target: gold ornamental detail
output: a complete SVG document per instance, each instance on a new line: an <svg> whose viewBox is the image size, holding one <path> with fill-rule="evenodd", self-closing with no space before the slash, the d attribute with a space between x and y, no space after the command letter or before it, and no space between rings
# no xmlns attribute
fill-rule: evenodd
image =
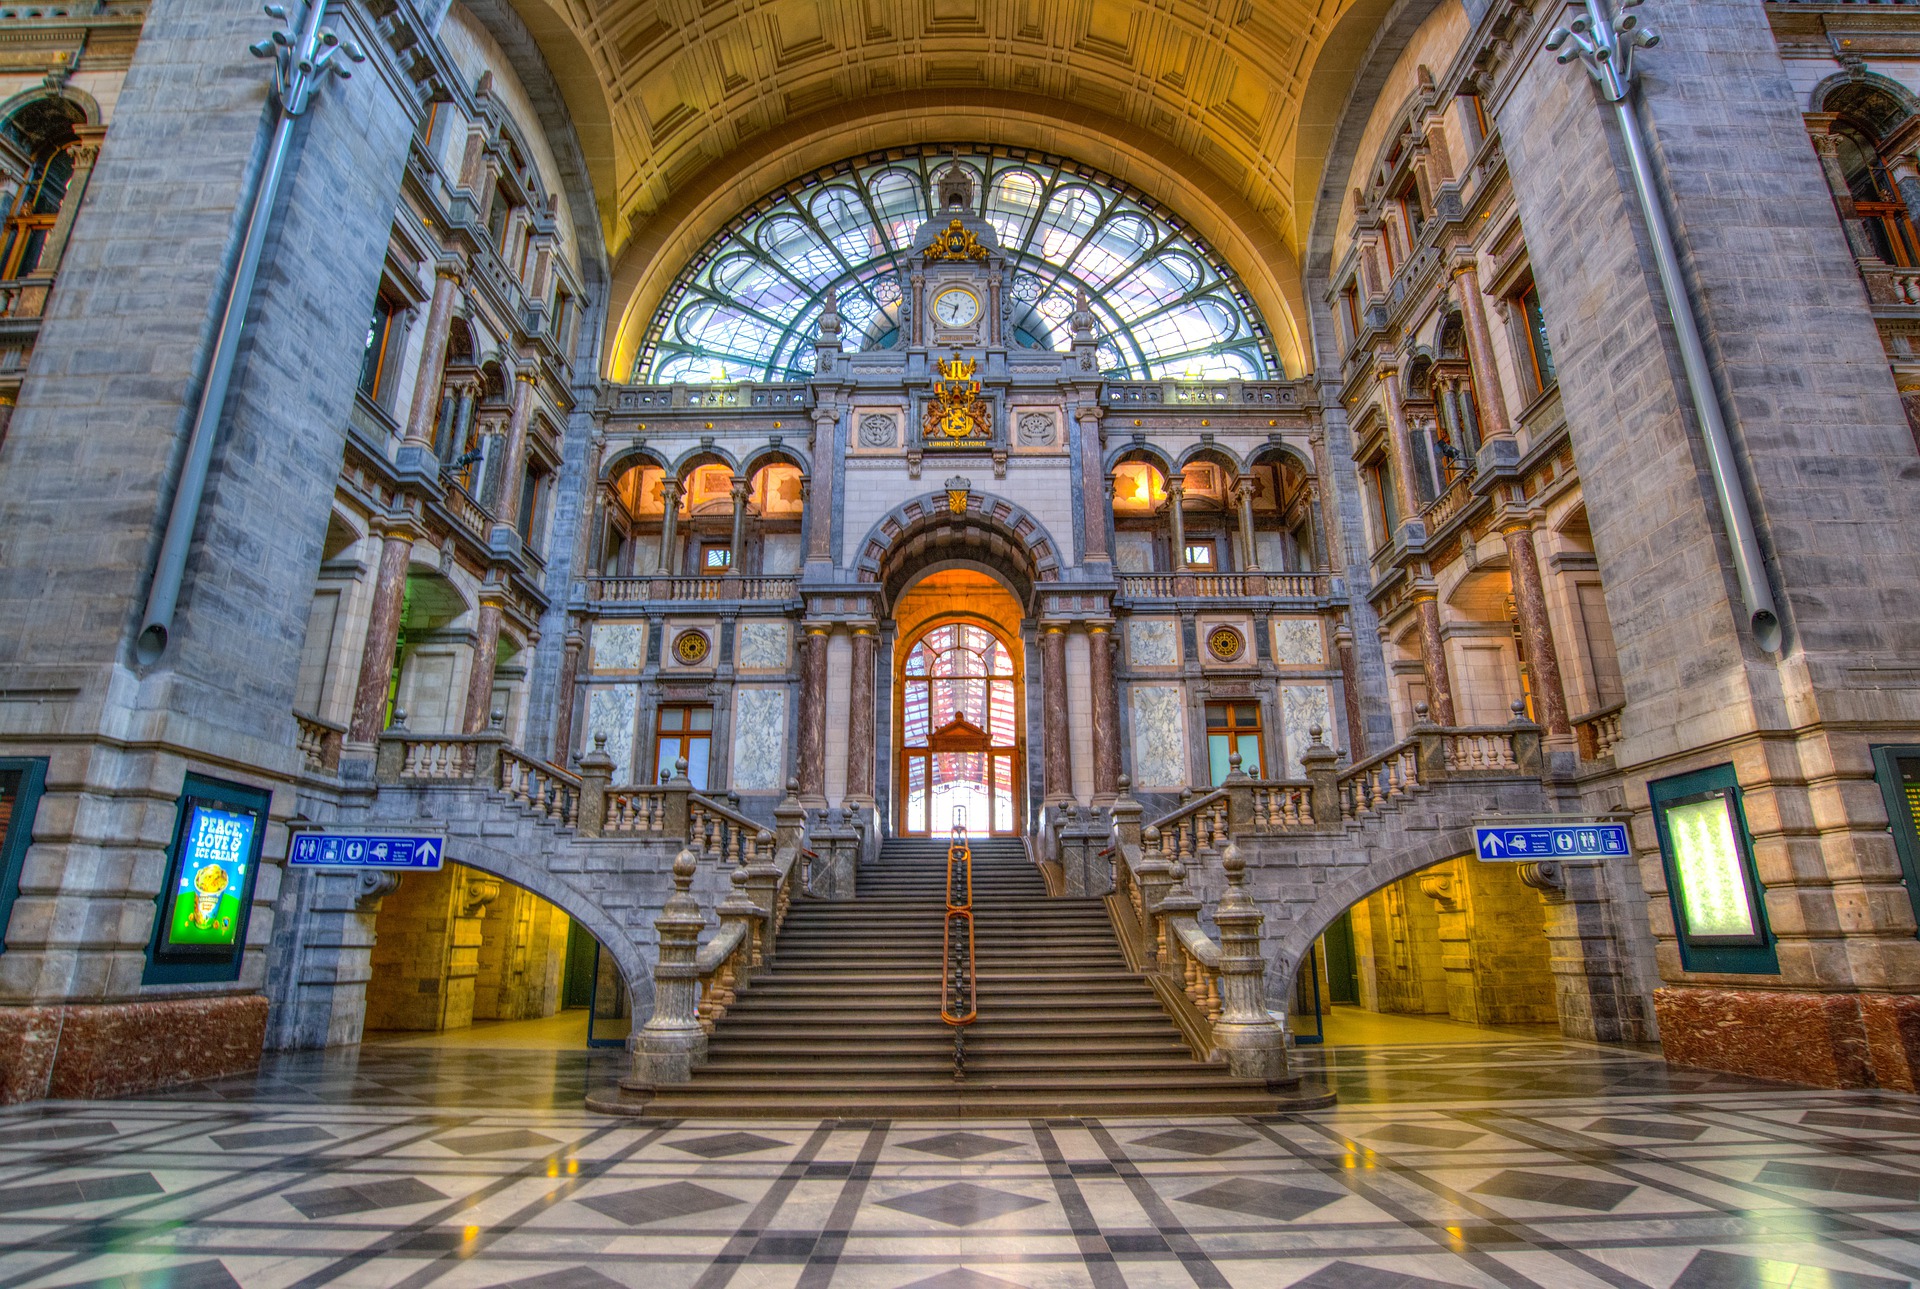
<svg viewBox="0 0 1920 1289"><path fill-rule="evenodd" d="M963 360L956 356L952 361L935 361L941 377L934 383L934 399L927 405L923 426L923 437L931 443L991 438L990 411L980 398L981 382L975 378L978 360Z"/></svg>
<svg viewBox="0 0 1920 1289"><path fill-rule="evenodd" d="M955 218L944 231L937 232L925 252L927 261L976 261L988 258L989 253L986 247L980 243L975 234L964 227L962 220Z"/></svg>

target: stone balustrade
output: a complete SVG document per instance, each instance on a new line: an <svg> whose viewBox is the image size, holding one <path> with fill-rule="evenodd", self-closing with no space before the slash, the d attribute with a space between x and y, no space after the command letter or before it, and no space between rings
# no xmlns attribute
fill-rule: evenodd
<svg viewBox="0 0 1920 1289"><path fill-rule="evenodd" d="M692 577L638 576L634 577L598 577L588 579L588 599L598 604L636 604L654 601L677 602L785 602L797 596L798 579L792 576L752 577L738 576Z"/></svg>
<svg viewBox="0 0 1920 1289"><path fill-rule="evenodd" d="M296 745L302 756L303 767L308 773L329 775L338 772L341 749L347 728L296 710L294 714L297 728Z"/></svg>
<svg viewBox="0 0 1920 1289"><path fill-rule="evenodd" d="M1191 598L1214 599L1240 599L1254 597L1313 599L1324 598L1330 594L1330 575L1323 573L1177 573L1123 574L1118 578L1120 595L1127 600Z"/></svg>
<svg viewBox="0 0 1920 1289"><path fill-rule="evenodd" d="M1573 726L1579 741L1581 760L1590 762L1610 759L1622 736L1622 715L1625 703L1616 703L1575 719Z"/></svg>

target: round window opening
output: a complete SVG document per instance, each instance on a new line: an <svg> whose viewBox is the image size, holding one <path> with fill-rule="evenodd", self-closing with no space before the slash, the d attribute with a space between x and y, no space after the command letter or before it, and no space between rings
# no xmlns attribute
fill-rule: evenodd
<svg viewBox="0 0 1920 1289"><path fill-rule="evenodd" d="M706 660L711 648L710 642L706 634L697 630L687 630L678 634L673 643L674 656L683 665L696 665Z"/></svg>
<svg viewBox="0 0 1920 1289"><path fill-rule="evenodd" d="M1224 662L1230 662L1239 659L1245 648L1244 640L1240 632L1233 627L1224 625L1213 628L1206 637L1209 650L1215 659Z"/></svg>

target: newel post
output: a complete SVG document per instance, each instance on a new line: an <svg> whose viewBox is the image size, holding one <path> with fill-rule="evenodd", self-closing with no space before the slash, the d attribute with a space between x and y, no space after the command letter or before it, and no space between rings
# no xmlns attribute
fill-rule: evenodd
<svg viewBox="0 0 1920 1289"><path fill-rule="evenodd" d="M754 963L771 962L774 955L774 917L781 877L775 847L775 833L761 828L746 848L746 860L737 872L735 880L742 883L761 919L759 932L761 943Z"/></svg>
<svg viewBox="0 0 1920 1289"><path fill-rule="evenodd" d="M1227 819L1229 836L1248 835L1254 831L1254 819L1252 779L1244 771L1241 756L1237 749L1230 752L1229 759L1230 769L1222 784L1227 794Z"/></svg>
<svg viewBox="0 0 1920 1289"><path fill-rule="evenodd" d="M687 1082L705 1057L707 1037L697 1018L698 989L697 944L706 922L690 890L697 866L693 851L682 848L673 864L674 891L655 923L659 944L658 964L655 969L655 1004L652 1016L630 1039L631 1080L622 1087L639 1086L631 1090Z"/></svg>
<svg viewBox="0 0 1920 1289"><path fill-rule="evenodd" d="M676 759L673 776L662 786L663 798L663 831L667 836L685 839L689 837L691 783L687 776L688 761L684 756Z"/></svg>
<svg viewBox="0 0 1920 1289"><path fill-rule="evenodd" d="M580 760L579 769L582 781L576 827L579 837L594 838L602 835L606 818L607 796L615 765L614 760L605 752L606 734L595 734L593 751Z"/></svg>
<svg viewBox="0 0 1920 1289"><path fill-rule="evenodd" d="M1419 781L1424 784L1436 783L1447 778L1447 761L1443 729L1432 722L1427 704L1421 703L1415 705L1415 720L1412 733L1416 746Z"/></svg>
<svg viewBox="0 0 1920 1289"><path fill-rule="evenodd" d="M1527 718L1524 702L1516 701L1511 706L1512 717L1510 738L1513 755L1520 773L1536 777L1543 774L1542 739L1541 726Z"/></svg>
<svg viewBox="0 0 1920 1289"><path fill-rule="evenodd" d="M1323 728L1317 724L1310 727L1310 745L1300 754L1303 772L1311 784L1311 808L1314 822L1320 824L1338 824L1342 816L1338 787L1337 753L1323 741Z"/></svg>
<svg viewBox="0 0 1920 1289"><path fill-rule="evenodd" d="M1141 843L1141 818L1143 811L1141 804L1130 796L1131 781L1127 775L1119 775L1116 781L1118 796L1110 808L1115 839L1121 844L1136 847Z"/></svg>
<svg viewBox="0 0 1920 1289"><path fill-rule="evenodd" d="M384 785L398 783L405 768L407 730L405 710L395 708L391 725L379 735L376 747L374 774L375 782Z"/></svg>
<svg viewBox="0 0 1920 1289"><path fill-rule="evenodd" d="M1229 843L1222 857L1229 889L1216 908L1213 918L1221 936L1220 971L1221 1013L1213 1028L1213 1040L1235 1077L1278 1081L1289 1073L1284 1033L1266 1007L1261 937L1265 917L1244 888L1245 860L1236 844Z"/></svg>
<svg viewBox="0 0 1920 1289"><path fill-rule="evenodd" d="M730 985L736 991L747 984L753 968L762 964L762 928L766 925L761 910L748 890L749 872L745 865L734 869L730 876L731 890L716 910L723 933L734 922L743 923L743 934L740 948L735 955L736 968Z"/></svg>

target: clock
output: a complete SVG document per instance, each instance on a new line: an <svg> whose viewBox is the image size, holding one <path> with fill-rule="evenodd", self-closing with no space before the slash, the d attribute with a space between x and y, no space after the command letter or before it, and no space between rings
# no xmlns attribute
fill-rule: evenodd
<svg viewBox="0 0 1920 1289"><path fill-rule="evenodd" d="M975 321L980 311L979 299L969 290L956 287L941 292L933 301L933 314L938 323L947 327L966 327Z"/></svg>

